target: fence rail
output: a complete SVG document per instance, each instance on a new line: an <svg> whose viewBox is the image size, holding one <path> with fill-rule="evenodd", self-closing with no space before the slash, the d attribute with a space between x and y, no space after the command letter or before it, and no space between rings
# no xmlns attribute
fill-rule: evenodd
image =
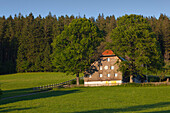
<svg viewBox="0 0 170 113"><path fill-rule="evenodd" d="M39 86L40 87L34 87L33 90L45 90L54 88L61 87L66 84L69 84L73 81L77 79L78 78L76 78L63 82L55 84L51 84ZM84 77L83 75L82 77L78 77L81 79L85 78Z"/></svg>

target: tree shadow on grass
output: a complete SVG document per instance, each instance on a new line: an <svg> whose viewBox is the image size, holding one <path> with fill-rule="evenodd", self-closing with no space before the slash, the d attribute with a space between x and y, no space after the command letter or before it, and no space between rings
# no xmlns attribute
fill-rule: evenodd
<svg viewBox="0 0 170 113"><path fill-rule="evenodd" d="M170 102L159 102L161 103L151 104L141 105L128 107L124 108L106 109L92 110L88 111L76 112L74 113L109 113L124 112L138 112L144 110L156 108L161 108L162 107L169 106L170 104ZM152 112L148 112L149 113L161 113L165 112L166 113L170 113L170 110L166 110L168 111L158 111L154 112L156 111ZM147 113L147 112L143 112L146 113Z"/></svg>
<svg viewBox="0 0 170 113"><path fill-rule="evenodd" d="M7 90L3 90L2 94L3 93L4 94L0 95L0 99L5 98L11 97L12 96L21 95L29 93L32 93L33 92L33 88L24 88L26 89L21 89Z"/></svg>
<svg viewBox="0 0 170 113"><path fill-rule="evenodd" d="M0 108L0 112L6 112L4 113L8 112L15 111L25 110L37 108L38 107L33 107L19 108L13 108L14 106L10 107L2 107Z"/></svg>
<svg viewBox="0 0 170 113"><path fill-rule="evenodd" d="M31 100L45 98L51 97L60 96L68 94L75 93L81 90L51 90L53 91L38 92L34 92L34 93L30 95L30 94L22 96L23 95L17 95L17 96L13 98L9 98L3 99L1 97L0 104L1 105L11 103L21 101L27 100ZM29 89L21 89L19 90L24 91L28 92L26 91L31 89ZM11 92L15 91L16 90L12 90Z"/></svg>
<svg viewBox="0 0 170 113"><path fill-rule="evenodd" d="M147 112L143 112L146 113L170 113L170 110L164 110L163 111L159 111Z"/></svg>

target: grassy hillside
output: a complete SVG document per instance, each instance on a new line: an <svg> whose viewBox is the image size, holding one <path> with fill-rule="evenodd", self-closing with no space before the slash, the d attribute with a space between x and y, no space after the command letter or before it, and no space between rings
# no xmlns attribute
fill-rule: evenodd
<svg viewBox="0 0 170 113"><path fill-rule="evenodd" d="M16 74L2 75L0 77L0 81L2 90L15 89L28 88L42 85L46 85L48 84L64 82L64 81L69 80L77 77L72 75L67 75L64 73L59 72L55 73L51 73L53 72L49 73L20 73Z"/></svg>
<svg viewBox="0 0 170 113"><path fill-rule="evenodd" d="M61 113L108 113L121 112L125 113L140 112L147 113L170 112L170 86L160 86L158 87L94 87L78 88L56 89L48 92L22 97L13 98L13 99L0 100L0 112L21 113ZM55 81L65 81L66 78L60 77L58 76L66 76L62 73L28 73L29 77L24 74L8 75L0 76L0 82L2 82L2 88L5 92L5 95L17 95L16 91L17 92L26 92L32 86L45 84L49 82L53 83ZM75 78L69 75L67 79ZM27 86L21 85L27 83ZM19 76L16 79L15 76ZM47 80L41 80L42 78ZM4 86L8 86L5 89ZM4 97L8 97L6 96L3 94ZM23 78L20 76L25 76ZM37 75L38 77L34 77ZM17 93L20 94L22 93Z"/></svg>
<svg viewBox="0 0 170 113"><path fill-rule="evenodd" d="M3 96L2 94L1 98L13 96L21 94L26 94L24 93L32 92L32 88L35 87L45 85L57 83L63 82L74 78L77 77L72 75L67 75L64 73L56 72L58 73L21 73L5 75L1 75L0 78L1 90L3 90Z"/></svg>

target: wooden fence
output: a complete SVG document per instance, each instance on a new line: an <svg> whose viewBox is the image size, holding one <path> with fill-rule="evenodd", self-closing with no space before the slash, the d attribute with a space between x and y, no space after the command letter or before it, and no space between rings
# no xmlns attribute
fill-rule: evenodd
<svg viewBox="0 0 170 113"><path fill-rule="evenodd" d="M62 87L62 86L68 84L72 84L70 83L78 78L75 78L61 83L52 84L39 86L40 87L34 87L33 90L41 91L42 90L49 90L53 88L57 88ZM80 76L80 80L85 78L83 77L85 76L81 77Z"/></svg>

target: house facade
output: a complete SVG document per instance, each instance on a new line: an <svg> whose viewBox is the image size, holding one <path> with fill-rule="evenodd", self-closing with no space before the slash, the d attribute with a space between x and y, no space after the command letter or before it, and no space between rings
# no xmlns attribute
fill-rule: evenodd
<svg viewBox="0 0 170 113"><path fill-rule="evenodd" d="M119 67L117 63L116 63L118 60L121 61L119 57L114 54L112 50L107 50L103 52L101 57L91 65L90 69L86 72L86 76L84 78L84 85L87 86L107 86L118 85L122 83L122 73L119 71L118 70Z"/></svg>

